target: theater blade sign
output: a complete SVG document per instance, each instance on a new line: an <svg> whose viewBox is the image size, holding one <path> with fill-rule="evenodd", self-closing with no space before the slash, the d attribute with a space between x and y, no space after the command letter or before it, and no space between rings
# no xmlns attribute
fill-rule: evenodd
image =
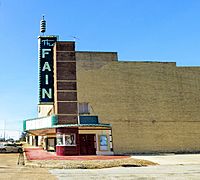
<svg viewBox="0 0 200 180"><path fill-rule="evenodd" d="M39 78L39 87L40 85L39 92L39 99L40 103L53 103L54 99L53 94L54 94L53 89L54 91L53 84L54 86L53 77L53 48L54 44L57 40L57 37L51 36L53 37L41 37L43 36L39 37Z"/></svg>

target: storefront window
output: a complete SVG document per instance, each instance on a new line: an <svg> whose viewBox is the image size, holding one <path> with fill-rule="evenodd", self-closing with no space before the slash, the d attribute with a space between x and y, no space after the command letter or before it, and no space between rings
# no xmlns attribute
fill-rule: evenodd
<svg viewBox="0 0 200 180"><path fill-rule="evenodd" d="M75 134L68 134L66 135L65 136L65 145L75 145Z"/></svg>
<svg viewBox="0 0 200 180"><path fill-rule="evenodd" d="M101 135L100 138L100 150L108 150L108 140L106 135Z"/></svg>
<svg viewBox="0 0 200 180"><path fill-rule="evenodd" d="M57 141L57 145L63 145L63 135L61 134L57 134L57 139L56 137Z"/></svg>
<svg viewBox="0 0 200 180"><path fill-rule="evenodd" d="M72 146L76 145L75 134L58 134L57 137L57 145Z"/></svg>

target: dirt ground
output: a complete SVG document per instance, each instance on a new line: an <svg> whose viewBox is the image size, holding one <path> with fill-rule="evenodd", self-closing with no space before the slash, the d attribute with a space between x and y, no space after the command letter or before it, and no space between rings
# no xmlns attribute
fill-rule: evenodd
<svg viewBox="0 0 200 180"><path fill-rule="evenodd" d="M150 161L144 160L135 159L131 158L126 158L122 159L106 160L86 160L82 161L74 160L41 160L43 161L38 160L30 161L26 161L26 166L29 167L41 167L57 169L98 169L116 167L139 167L153 165L157 165L157 164Z"/></svg>
<svg viewBox="0 0 200 180"><path fill-rule="evenodd" d="M48 169L44 168L36 168L26 167L21 165L17 165L18 161L19 154L17 153L0 153L0 179L12 180L19 180L17 179L24 180L46 180L46 179L50 180L54 180L56 179L55 176L54 176L48 172Z"/></svg>
<svg viewBox="0 0 200 180"><path fill-rule="evenodd" d="M122 166L122 167L126 166L127 167L138 167L152 165L157 165L157 164L150 161L138 159L131 158L130 156L57 156L53 153L47 152L40 148L36 148L28 147L29 148L24 148L25 152L24 154L25 160L25 165L28 167L39 167L50 168L57 169L55 168L64 169L98 169L116 167Z"/></svg>

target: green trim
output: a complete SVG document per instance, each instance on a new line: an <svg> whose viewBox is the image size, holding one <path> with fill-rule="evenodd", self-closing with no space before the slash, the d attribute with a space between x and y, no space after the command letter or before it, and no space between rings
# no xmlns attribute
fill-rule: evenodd
<svg viewBox="0 0 200 180"><path fill-rule="evenodd" d="M65 124L63 125L57 125L53 126L54 128L65 127L112 127L111 124Z"/></svg>
<svg viewBox="0 0 200 180"><path fill-rule="evenodd" d="M56 115L52 115L51 120L51 126L54 126L58 124L58 117Z"/></svg>
<svg viewBox="0 0 200 180"><path fill-rule="evenodd" d="M57 128L66 127L105 127L110 128L113 126L110 124L105 124L101 123L97 124L67 124L59 125L58 122L58 116L56 115L51 115L53 116L48 116L36 118L24 120L23 123L23 130L26 131L36 130L47 129ZM33 121L42 119L46 119L44 118L50 118L51 120L51 126L49 127L44 127L35 129L31 129L27 130L26 127L27 120L28 121Z"/></svg>
<svg viewBox="0 0 200 180"><path fill-rule="evenodd" d="M27 130L26 129L26 120L23 120L23 131Z"/></svg>
<svg viewBox="0 0 200 180"><path fill-rule="evenodd" d="M29 131L38 130L49 129L59 128L66 127L104 127L111 128L112 127L111 124L97 124L99 125L95 124L66 124L64 125L55 125L51 127L47 127L35 129L30 129L25 131Z"/></svg>

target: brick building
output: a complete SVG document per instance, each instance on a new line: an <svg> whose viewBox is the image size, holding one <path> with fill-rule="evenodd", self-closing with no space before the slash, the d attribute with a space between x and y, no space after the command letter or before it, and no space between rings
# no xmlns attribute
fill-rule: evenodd
<svg viewBox="0 0 200 180"><path fill-rule="evenodd" d="M112 124L113 147L115 154L128 153L140 153L163 152L200 152L200 146L199 139L200 137L200 96L200 67L177 67L176 63L152 62L136 62L116 61L118 59L106 60L110 58L98 58L98 53L91 57L88 52L88 59L84 58L85 54L77 52L77 78L78 100L81 102L88 102L93 108L93 112L98 115L102 123L106 122Z"/></svg>
<svg viewBox="0 0 200 180"><path fill-rule="evenodd" d="M199 144L200 132L200 67L177 67L175 62L144 62L118 61L117 52L87 52L75 50L75 42L67 41L58 41L57 36L39 36L39 51L40 93L38 109L38 118L26 120L24 122L24 130L28 132L27 142L37 146L42 146L47 150L52 151L56 151L58 155L112 154L137 153L164 152L200 152L200 142Z"/></svg>
<svg viewBox="0 0 200 180"><path fill-rule="evenodd" d="M54 151L59 155L109 155L113 154L112 139L112 131L111 124L99 122L98 114L90 114L90 107L88 101L81 102L78 100L77 77L77 70L75 46L75 42L65 41L58 41L56 36L41 36L38 38L39 44L39 95L38 118L30 119L24 121L24 130L28 132L27 141L31 144L37 146L42 146L45 150Z"/></svg>

